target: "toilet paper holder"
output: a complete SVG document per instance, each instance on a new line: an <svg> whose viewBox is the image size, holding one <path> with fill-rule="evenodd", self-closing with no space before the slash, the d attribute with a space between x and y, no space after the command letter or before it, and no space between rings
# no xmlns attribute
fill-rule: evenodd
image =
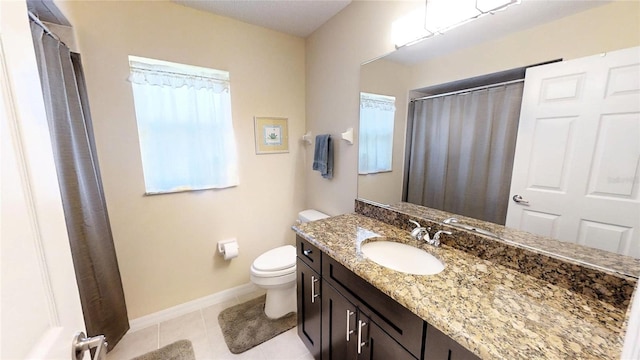
<svg viewBox="0 0 640 360"><path fill-rule="evenodd" d="M237 249L239 249L239 244L238 246L236 237L231 239L223 240L218 242L217 244L219 253L222 254L225 259L225 260L229 260L232 258L237 257ZM235 250L232 250L232 253L228 254L226 254L226 250L225 249L227 244L235 244Z"/></svg>
<svg viewBox="0 0 640 360"><path fill-rule="evenodd" d="M224 246L225 244L237 242L237 240L235 239L227 239L229 240L224 240L220 241L217 243L218 247L218 251L223 254L224 254Z"/></svg>

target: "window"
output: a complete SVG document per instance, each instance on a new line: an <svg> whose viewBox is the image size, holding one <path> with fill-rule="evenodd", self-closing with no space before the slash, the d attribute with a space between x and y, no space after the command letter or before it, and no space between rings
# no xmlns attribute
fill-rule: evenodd
<svg viewBox="0 0 640 360"><path fill-rule="evenodd" d="M392 170L393 134L394 128L395 106L395 97L389 96L366 93L361 93L360 98L360 119L359 142L359 174L368 174L388 171Z"/></svg>
<svg viewBox="0 0 640 360"><path fill-rule="evenodd" d="M130 81L132 85L145 184L146 194L152 194L204 189L232 187L238 184L238 176L236 147L231 114L230 86L228 72L130 56Z"/></svg>

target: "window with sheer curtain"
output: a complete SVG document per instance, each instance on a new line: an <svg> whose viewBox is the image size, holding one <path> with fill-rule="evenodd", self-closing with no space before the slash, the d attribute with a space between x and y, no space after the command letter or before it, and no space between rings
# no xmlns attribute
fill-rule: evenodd
<svg viewBox="0 0 640 360"><path fill-rule="evenodd" d="M236 146L231 114L230 84L228 72L161 61L130 56L130 81L132 85L145 184L147 194L155 194L236 186L239 182L238 177Z"/></svg>
<svg viewBox="0 0 640 360"><path fill-rule="evenodd" d="M393 136L395 112L395 97L368 93L360 93L360 118L359 141L359 174L368 174L391 171L392 167Z"/></svg>

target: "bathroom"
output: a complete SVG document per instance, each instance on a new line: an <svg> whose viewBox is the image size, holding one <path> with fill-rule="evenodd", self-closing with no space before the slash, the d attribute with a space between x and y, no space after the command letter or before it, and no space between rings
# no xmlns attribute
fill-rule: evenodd
<svg viewBox="0 0 640 360"><path fill-rule="evenodd" d="M306 132L338 134L348 128L358 126L358 99L361 63L395 50L388 33L392 22L412 8L412 2L353 2L307 38L293 36L168 2L65 1L56 3L74 28L75 44L82 55L88 90L104 189L130 321L249 283L249 268L253 259L269 249L294 242L294 234L290 228L300 210L312 208L334 215L352 212L357 194L357 147L336 140L334 177L329 181L311 170L312 148L299 141ZM226 189L145 197L133 102L127 77L129 70L126 57L132 55L227 70L231 75L233 118L238 147L239 186ZM636 2L613 2L512 35L434 58L427 85L434 85L557 58L569 59L640 45L638 31L638 6ZM254 146L254 116L288 117L290 145L289 153L257 156ZM217 241L238 238L240 256L227 262L216 252ZM502 47L504 56L480 56L496 46ZM531 38L532 33L544 34L538 38Z"/></svg>

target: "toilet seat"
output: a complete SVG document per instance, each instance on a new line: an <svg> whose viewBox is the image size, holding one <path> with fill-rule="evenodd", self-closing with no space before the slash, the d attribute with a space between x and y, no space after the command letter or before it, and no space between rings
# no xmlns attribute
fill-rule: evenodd
<svg viewBox="0 0 640 360"><path fill-rule="evenodd" d="M296 258L296 248L290 245L283 246L272 249L264 253L254 260L252 265L256 270L264 272L275 271L291 268L295 266Z"/></svg>
<svg viewBox="0 0 640 360"><path fill-rule="evenodd" d="M284 269L273 271L261 271L252 266L251 269L251 275L255 277L264 278L270 278L283 276L295 273L296 269L296 267L294 266Z"/></svg>
<svg viewBox="0 0 640 360"><path fill-rule="evenodd" d="M296 248L290 245L286 245L272 249L264 253L254 260L251 268L259 272L278 272L282 270L288 270L292 268L295 270L296 258Z"/></svg>
<svg viewBox="0 0 640 360"><path fill-rule="evenodd" d="M286 245L272 249L264 253L254 260L251 267L251 275L255 277L264 278L274 278L289 275L296 272L296 248L290 245Z"/></svg>

